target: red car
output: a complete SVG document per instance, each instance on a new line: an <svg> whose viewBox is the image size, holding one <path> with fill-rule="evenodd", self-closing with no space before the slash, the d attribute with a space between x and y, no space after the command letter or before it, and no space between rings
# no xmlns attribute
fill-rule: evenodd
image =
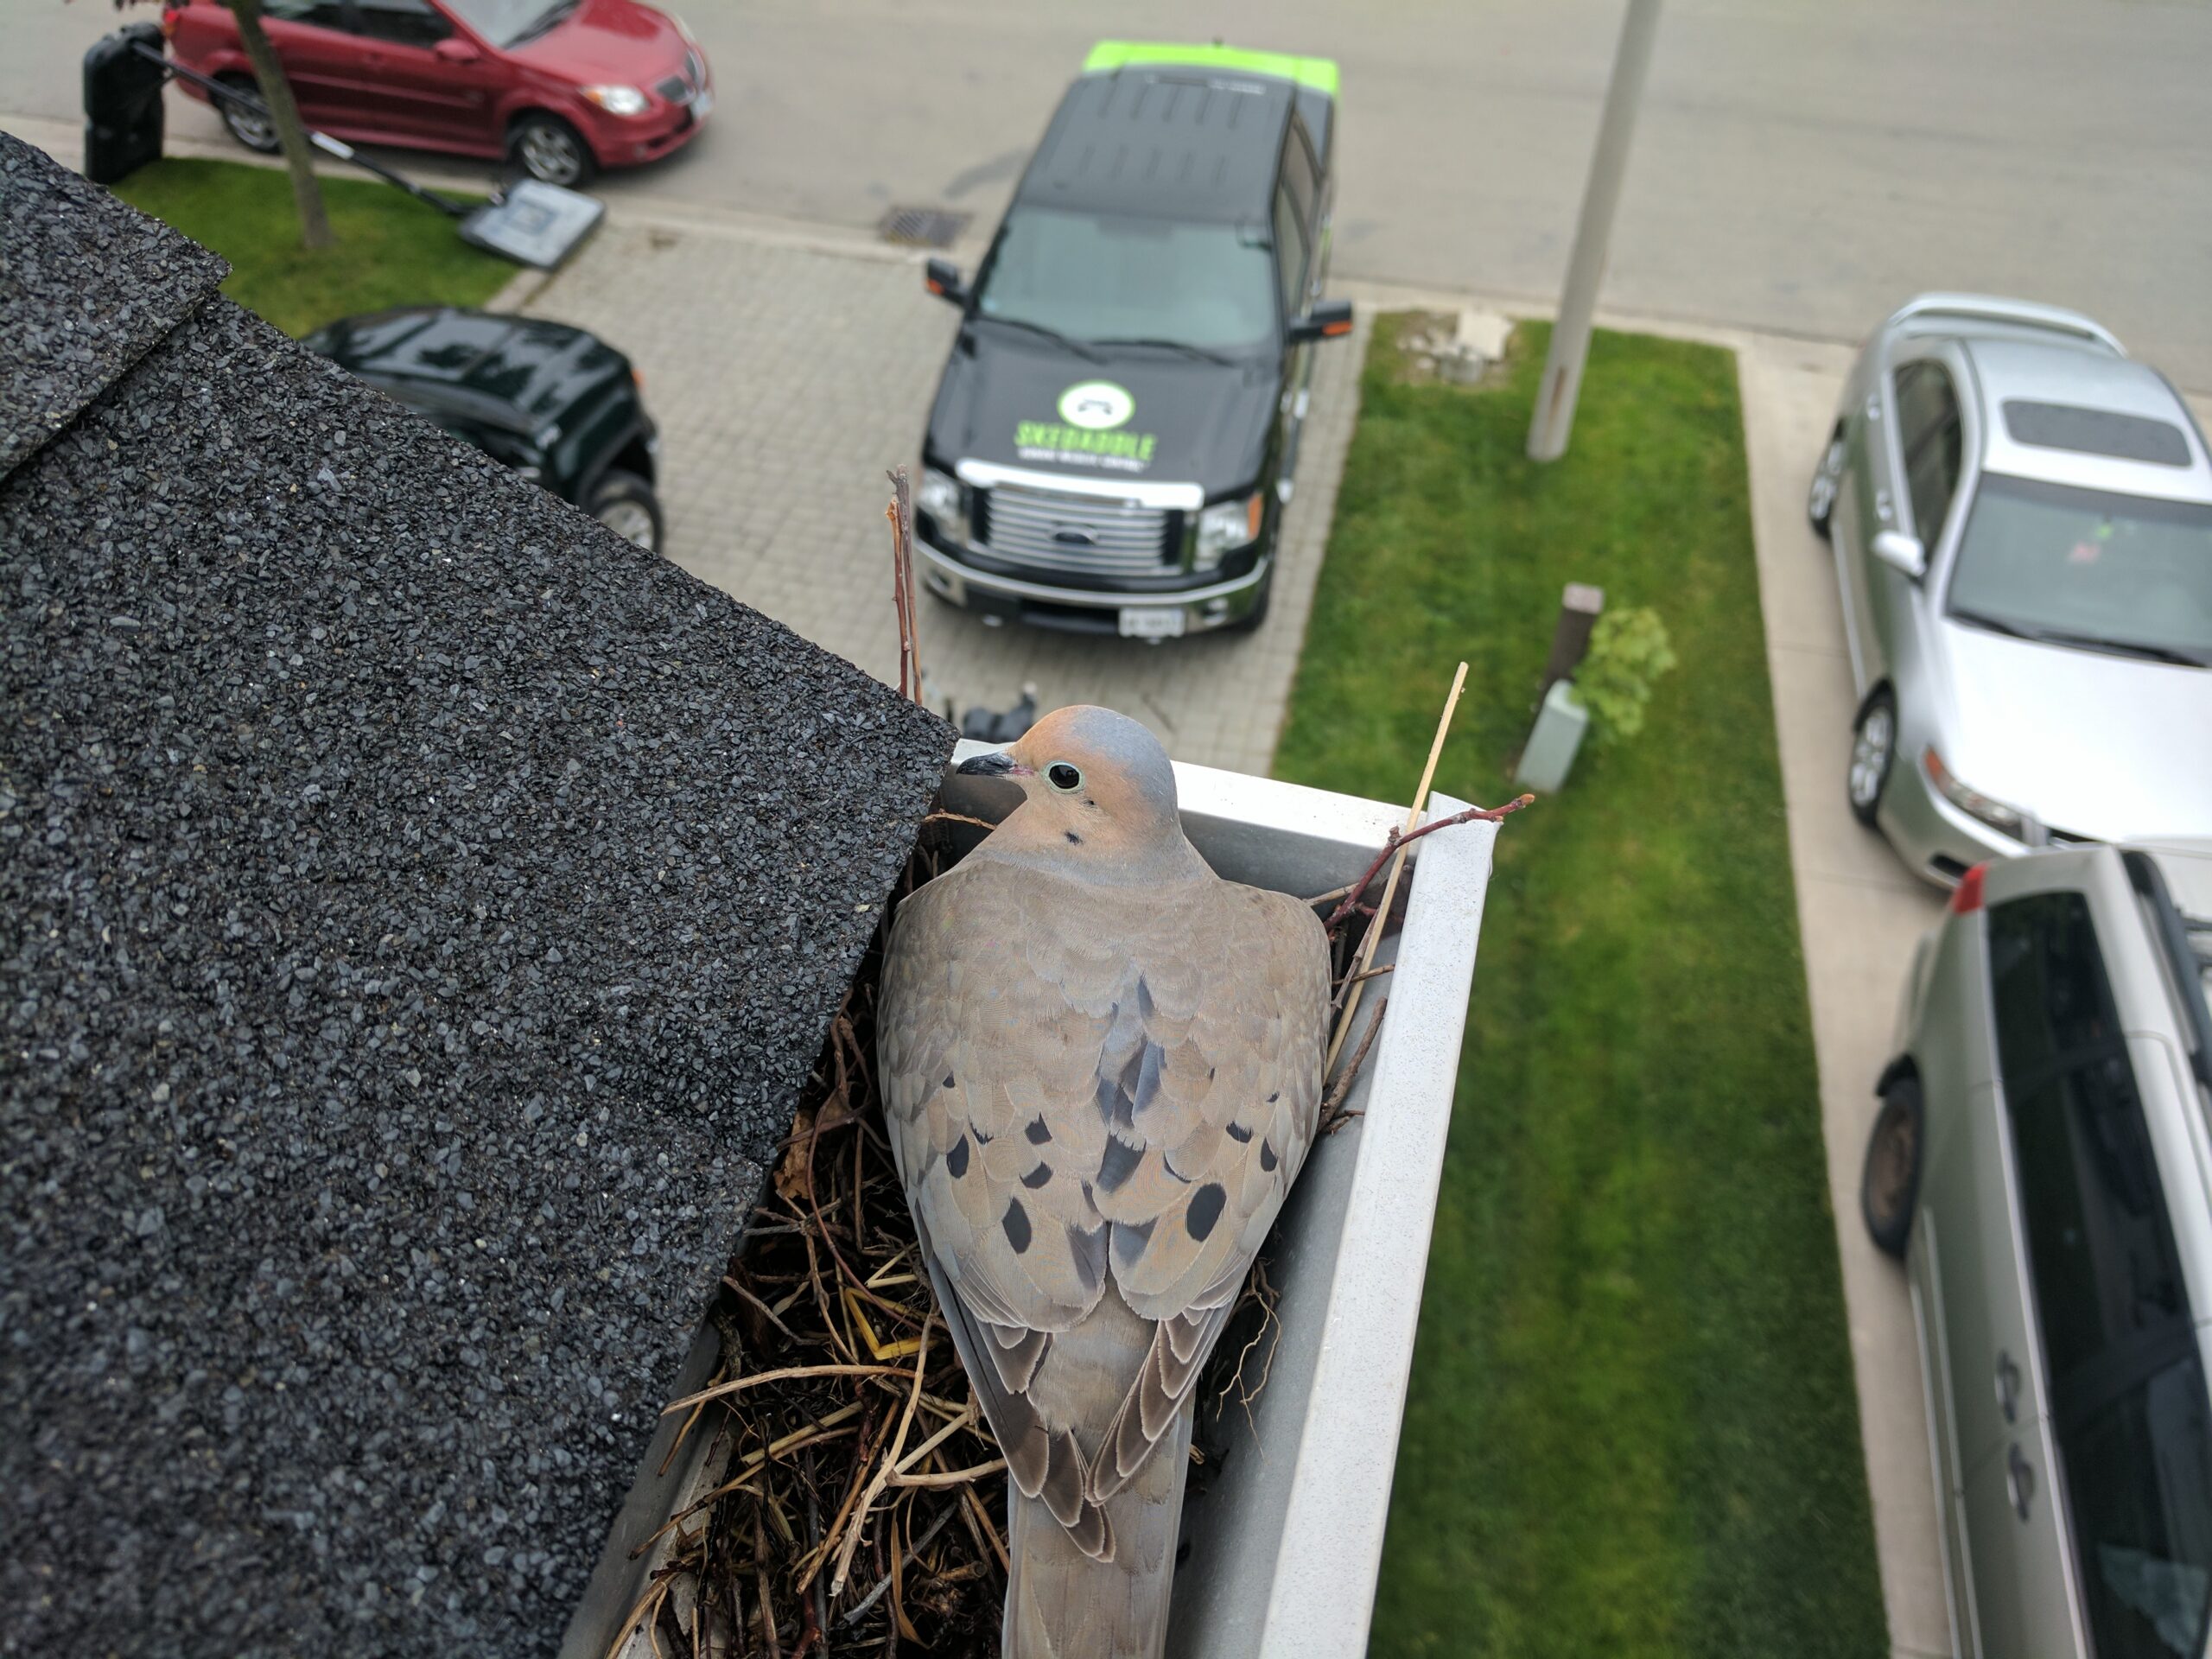
<svg viewBox="0 0 2212 1659"><path fill-rule="evenodd" d="M264 24L308 125L345 140L513 159L532 176L552 184L578 187L599 170L658 160L696 137L714 101L704 55L679 21L633 0L264 0ZM230 8L221 0L168 0L162 18L177 62L251 91L255 84ZM218 99L226 125L244 145L266 152L278 147L272 124L258 113ZM186 92L204 99L209 95L184 82Z"/></svg>

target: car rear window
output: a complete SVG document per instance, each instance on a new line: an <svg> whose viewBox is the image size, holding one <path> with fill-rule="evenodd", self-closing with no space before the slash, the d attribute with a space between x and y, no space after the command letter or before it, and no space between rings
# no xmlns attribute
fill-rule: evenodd
<svg viewBox="0 0 2212 1659"><path fill-rule="evenodd" d="M2036 447L2070 450L2108 458L2183 467L2190 464L2190 451L2183 431L2176 424L2153 418L2084 407L2024 400L2006 400L2002 406L2007 430L2016 442Z"/></svg>
<svg viewBox="0 0 2212 1659"><path fill-rule="evenodd" d="M2019 1202L2082 1598L2098 1654L2107 1659L2194 1659L2203 1652L2212 1577L2212 1410L2156 1155L2085 895L2060 890L1992 906L1986 925L2005 1109L2012 1126Z"/></svg>
<svg viewBox="0 0 2212 1659"><path fill-rule="evenodd" d="M442 314L412 314L356 324L350 346L358 359L372 359L375 369L383 373L421 378L460 380L498 341L499 335L480 317Z"/></svg>

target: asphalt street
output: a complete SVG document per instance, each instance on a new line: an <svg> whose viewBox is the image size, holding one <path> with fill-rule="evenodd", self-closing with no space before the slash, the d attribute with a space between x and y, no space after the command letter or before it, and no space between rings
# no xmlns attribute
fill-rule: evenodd
<svg viewBox="0 0 2212 1659"><path fill-rule="evenodd" d="M1906 293L1930 286L1993 289L2087 308L2190 390L2212 389L2212 7L2199 0L1675 0L1666 9L1603 302L1619 313L1854 340ZM956 207L988 227L1063 86L1095 38L1221 36L1234 43L1336 56L1344 70L1337 267L1340 275L1524 301L1554 298L1561 277L1621 11L1620 0L1510 0L1355 6L1315 0L1220 0L1200 14L1165 0L1041 8L1020 0L678 0L715 67L720 102L709 132L671 162L607 181L609 198L636 194L797 221L867 226L894 203ZM5 0L0 6L0 116L76 117L79 54L118 17L101 0ZM172 115L179 132L213 131L212 117L195 105Z"/></svg>

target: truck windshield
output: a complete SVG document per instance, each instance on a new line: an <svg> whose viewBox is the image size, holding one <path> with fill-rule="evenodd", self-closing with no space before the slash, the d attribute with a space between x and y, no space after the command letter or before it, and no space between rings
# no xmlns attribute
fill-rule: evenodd
<svg viewBox="0 0 2212 1659"><path fill-rule="evenodd" d="M1103 216L1039 207L1022 207L1010 214L980 287L976 311L985 318L1035 324L1081 341L1158 340L1214 350L1250 349L1274 340L1277 328L1273 258L1264 233L1233 226Z"/></svg>
<svg viewBox="0 0 2212 1659"><path fill-rule="evenodd" d="M1948 590L1949 611L1959 620L2028 638L2186 664L2212 666L2212 507L2068 486L1986 474L1967 521Z"/></svg>

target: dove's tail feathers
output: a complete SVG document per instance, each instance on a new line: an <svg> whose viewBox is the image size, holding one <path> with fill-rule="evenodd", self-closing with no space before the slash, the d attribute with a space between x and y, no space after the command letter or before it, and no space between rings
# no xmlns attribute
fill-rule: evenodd
<svg viewBox="0 0 2212 1659"><path fill-rule="evenodd" d="M1160 1659L1166 1639L1192 1428L1189 1401L1141 1472L1103 1506L1110 1537L1110 1559L1096 1560L1058 1522L1043 1500L1027 1498L1009 1484L1009 1556L1012 1565L1004 1615L1001 1659Z"/></svg>

